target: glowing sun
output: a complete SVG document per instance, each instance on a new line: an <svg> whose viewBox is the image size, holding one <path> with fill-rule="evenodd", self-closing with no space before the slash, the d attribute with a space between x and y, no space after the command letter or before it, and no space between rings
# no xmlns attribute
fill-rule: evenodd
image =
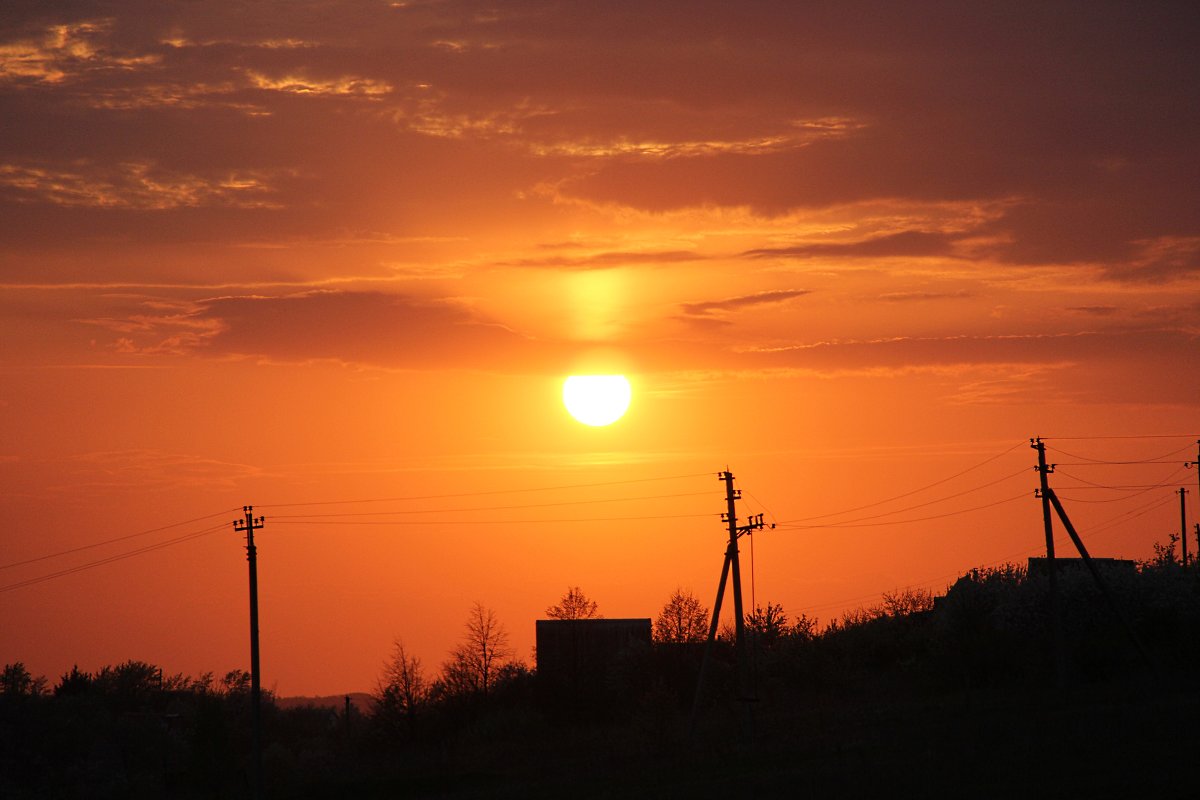
<svg viewBox="0 0 1200 800"><path fill-rule="evenodd" d="M570 415L578 421L589 426L606 426L620 419L629 407L631 396L630 382L622 375L575 375L567 378L563 385L563 402Z"/></svg>

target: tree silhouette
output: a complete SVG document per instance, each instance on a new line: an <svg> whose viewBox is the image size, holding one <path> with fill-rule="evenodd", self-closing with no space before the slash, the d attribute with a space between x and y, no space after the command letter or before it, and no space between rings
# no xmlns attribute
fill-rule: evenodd
<svg viewBox="0 0 1200 800"><path fill-rule="evenodd" d="M708 624L708 611L690 591L678 587L664 606L654 623L654 639L660 642L702 642L707 638Z"/></svg>
<svg viewBox="0 0 1200 800"><path fill-rule="evenodd" d="M73 696L87 694L92 689L92 675L86 671L79 670L78 665L74 665L69 672L63 674L53 690L54 696Z"/></svg>
<svg viewBox="0 0 1200 800"><path fill-rule="evenodd" d="M547 608L546 613L548 618L560 620L592 619L604 618L597 611L597 603L589 599L578 586L568 588L567 592L563 595L558 604Z"/></svg>
<svg viewBox="0 0 1200 800"><path fill-rule="evenodd" d="M893 592L883 592L882 610L886 616L904 616L915 613L932 610L934 606L933 595L928 589L899 589Z"/></svg>
<svg viewBox="0 0 1200 800"><path fill-rule="evenodd" d="M394 643L391 657L384 665L384 671L378 682L376 696L380 712L392 718L404 718L411 729L416 716L428 701L430 692L430 685L425 675L419 658L408 654L402 642L397 639Z"/></svg>
<svg viewBox="0 0 1200 800"><path fill-rule="evenodd" d="M752 640L768 648L772 647L789 633L788 618L781 604L775 604L769 602L764 606L756 606L754 610L745 617L745 631Z"/></svg>
<svg viewBox="0 0 1200 800"><path fill-rule="evenodd" d="M451 654L450 660L443 665L442 681L446 692L452 695L478 693L486 697L496 679L498 671L513 655L506 630L499 621L494 611L476 601L468 616L464 641Z"/></svg>
<svg viewBox="0 0 1200 800"><path fill-rule="evenodd" d="M44 694L46 689L46 679L42 677L34 677L26 668L22 661L4 665L0 678L0 696L11 697L36 697Z"/></svg>

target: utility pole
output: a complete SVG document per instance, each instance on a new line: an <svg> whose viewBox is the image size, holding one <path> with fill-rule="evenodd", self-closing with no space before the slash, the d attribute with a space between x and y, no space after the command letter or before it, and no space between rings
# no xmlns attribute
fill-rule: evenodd
<svg viewBox="0 0 1200 800"><path fill-rule="evenodd" d="M261 684L259 648L258 595L256 549L252 532L263 527L265 517L253 518L253 506L243 506L244 520L237 520L233 522L235 531L246 533L246 548L249 567L250 623L251 670L251 694L253 737L253 796L258 800L263 799L262 750L261 709Z"/></svg>
<svg viewBox="0 0 1200 800"><path fill-rule="evenodd" d="M749 682L748 662L745 650L745 636L740 569L737 540L741 536L765 527L762 514L751 516L746 525L737 526L736 501L741 498L741 492L733 487L734 475L727 470L717 476L724 481L726 490L726 511L722 516L722 521L727 523L729 537L708 635L698 678L692 713L691 726L694 730L704 689L713 646L715 641L727 579L731 571L733 579L735 644L738 701L743 704L745 733L748 745L753 738L753 718L749 703L753 700Z"/></svg>
<svg viewBox="0 0 1200 800"><path fill-rule="evenodd" d="M1058 688L1065 687L1065 666L1061 622L1057 606L1052 523L1050 512L1052 506L1104 599L1123 626L1131 641L1145 662L1153 668L1153 662L1129 620L1122 611L1092 559L1056 493L1048 485L1048 475L1054 471L1055 464L1046 465L1044 443L1039 437L1030 440L1032 448L1037 450L1040 487L1037 494L1042 500L1049 567L1054 646Z"/></svg>
<svg viewBox="0 0 1200 800"><path fill-rule="evenodd" d="M1051 512L1050 492L1048 482L1048 474L1054 471L1054 465L1047 465L1045 455L1045 443L1038 437L1031 440L1031 447L1037 451L1038 463L1035 469L1039 475L1040 489L1035 493L1041 500L1046 546L1046 560L1049 583L1049 609L1051 621L1052 655L1054 662L1057 687L1062 689L1065 685L1065 660L1063 646L1061 617L1059 610L1054 540Z"/></svg>
<svg viewBox="0 0 1200 800"><path fill-rule="evenodd" d="M1197 486L1198 492L1197 496L1200 500L1200 440L1197 440L1197 455L1195 460L1187 462L1183 465L1187 468L1197 467ZM1186 554L1186 528L1185 524L1181 522L1184 526L1181 530L1182 552ZM1200 562L1200 524L1198 524L1196 529L1197 543L1197 552L1196 559ZM1182 514L1183 503L1182 494L1183 490L1181 487L1181 516ZM1183 560L1185 568L1187 565L1186 555Z"/></svg>
<svg viewBox="0 0 1200 800"><path fill-rule="evenodd" d="M738 677L739 700L745 703L748 699L748 687L745 652L744 618L739 557L737 542L739 535L736 512L736 500L740 499L741 491L733 487L734 475L726 469L719 477L725 482L727 511L725 515L728 526L729 534L727 553L732 573L734 598L735 652Z"/></svg>
<svg viewBox="0 0 1200 800"><path fill-rule="evenodd" d="M1181 563L1185 569L1188 565L1188 559L1186 519L1186 514L1185 495L1188 493L1186 488L1181 487L1177 492L1180 497L1180 519Z"/></svg>

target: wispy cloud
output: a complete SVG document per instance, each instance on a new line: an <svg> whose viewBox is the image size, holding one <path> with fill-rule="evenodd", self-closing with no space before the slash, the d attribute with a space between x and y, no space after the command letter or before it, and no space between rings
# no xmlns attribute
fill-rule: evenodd
<svg viewBox="0 0 1200 800"><path fill-rule="evenodd" d="M63 83L84 72L103 70L135 70L158 63L162 59L156 54L134 53L111 47L107 38L113 26L112 18L51 25L37 35L0 44L0 84L7 82L53 84Z"/></svg>
<svg viewBox="0 0 1200 800"><path fill-rule="evenodd" d="M62 206L77 206L116 209L160 210L185 207L222 206L241 208L278 208L273 184L279 176L258 171L228 172L222 175L202 175L165 169L149 160L125 162L109 166L86 162L67 164L0 163L0 189L19 202L39 202Z"/></svg>
<svg viewBox="0 0 1200 800"><path fill-rule="evenodd" d="M939 292L935 291L921 291L889 292L878 295L878 299L887 302L894 302L898 303L961 299L972 297L973 293L965 290Z"/></svg>
<svg viewBox="0 0 1200 800"><path fill-rule="evenodd" d="M261 73L250 71L247 76L252 86L258 89L297 95L322 96L345 96L375 98L381 98L391 92L393 87L387 82L364 77L352 76L341 76L334 78L319 78L293 74L272 77Z"/></svg>
<svg viewBox="0 0 1200 800"><path fill-rule="evenodd" d="M624 251L602 252L584 256L553 256L541 258L530 258L499 262L499 266L559 269L570 270L593 270L608 269L645 264L674 264L684 262L703 260L707 257L693 251L672 250L674 251Z"/></svg>
<svg viewBox="0 0 1200 800"><path fill-rule="evenodd" d="M754 307L776 304L809 294L812 290L787 289L789 290L770 290L716 300L682 303L680 307L683 317L691 319L708 320L719 319L728 313Z"/></svg>
<svg viewBox="0 0 1200 800"><path fill-rule="evenodd" d="M812 242L780 247L760 248L747 251L743 254L753 258L782 257L805 258L818 256L857 257L947 256L953 254L953 245L960 236L937 232L910 230L847 242Z"/></svg>

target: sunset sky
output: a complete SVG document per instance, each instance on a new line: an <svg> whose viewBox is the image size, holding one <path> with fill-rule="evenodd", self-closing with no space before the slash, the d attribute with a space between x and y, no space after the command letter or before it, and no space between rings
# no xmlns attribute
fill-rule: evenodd
<svg viewBox="0 0 1200 800"><path fill-rule="evenodd" d="M939 590L968 568L1036 555L1044 546L1030 437L1047 436L1056 485L1093 554L1143 559L1179 525L1178 486L1188 486L1188 527L1197 520L1196 441L1200 432L1200 102L1200 16L1194 3L728 2L53 2L7 0L0 22L0 655L50 677L134 658L187 674L248 668L246 554L231 524L246 503L268 518L258 538L264 685L286 695L370 690L396 637L434 671L457 641L472 602L495 608L520 657L532 663L534 619L576 584L610 617L653 617L676 586L712 605L724 547L722 469L746 492L738 511L779 523L742 548L747 595L825 620L905 585ZM588 372L628 375L634 396L627 416L608 428L579 425L561 405L563 378Z"/></svg>

